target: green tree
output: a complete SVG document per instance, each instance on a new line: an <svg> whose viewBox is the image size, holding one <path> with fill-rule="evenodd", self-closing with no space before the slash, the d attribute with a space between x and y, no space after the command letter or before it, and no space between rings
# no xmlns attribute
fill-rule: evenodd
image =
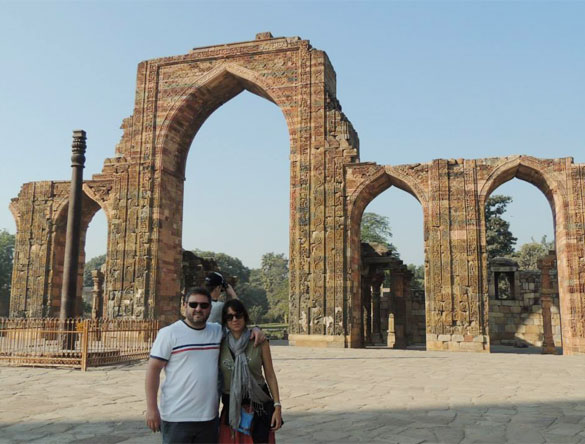
<svg viewBox="0 0 585 444"><path fill-rule="evenodd" d="M425 274L424 265L407 264L407 269L413 273L413 277L411 281L411 288L415 290L420 290L424 291L424 280Z"/></svg>
<svg viewBox="0 0 585 444"><path fill-rule="evenodd" d="M5 311L8 309L10 297L11 282L13 265L13 260L15 240L15 236L4 229L0 231L0 307L5 307ZM0 313L0 316L9 314L6 312L4 313Z"/></svg>
<svg viewBox="0 0 585 444"><path fill-rule="evenodd" d="M239 297L247 308L252 319L252 312L249 310L253 309L256 317L252 322L257 323L261 321L263 316L265 315L269 308L269 304L263 284L262 282L260 269L252 269L250 272L250 280L239 287L237 291Z"/></svg>
<svg viewBox="0 0 585 444"><path fill-rule="evenodd" d="M94 270L100 269L106 261L106 254L98 256L93 258L86 262L84 267L83 286L86 287L93 287L93 281L91 273Z"/></svg>
<svg viewBox="0 0 585 444"><path fill-rule="evenodd" d="M250 271L248 267L244 266L240 259L223 253L219 253L208 251L204 251L196 249L191 251L196 255L205 258L211 258L215 260L222 274L227 277L235 276L237 279L238 285L249 281Z"/></svg>
<svg viewBox="0 0 585 444"><path fill-rule="evenodd" d="M376 213L369 212L365 212L362 217L361 226L361 241L363 242L383 244L392 251L396 253L396 249L389 240L392 236L389 219L388 217L380 215Z"/></svg>
<svg viewBox="0 0 585 444"><path fill-rule="evenodd" d="M284 322L288 319L289 297L289 277L288 260L283 254L267 253L262 256L260 272L261 278L268 302L269 308L265 318L275 322Z"/></svg>
<svg viewBox="0 0 585 444"><path fill-rule="evenodd" d="M550 250L554 250L554 241L548 242L546 235L542 237L540 242L535 241L532 237L532 242L526 243L520 246L520 248L509 257L517 261L520 269L525 270L538 270L537 263L538 259L548 254Z"/></svg>
<svg viewBox="0 0 585 444"><path fill-rule="evenodd" d="M485 213L486 225L486 239L488 258L492 259L496 257L502 257L511 255L514 251L514 246L518 240L512 234L510 230L510 224L505 220L502 217L506 210L507 205L512 202L511 196L497 195L490 196L486 203Z"/></svg>

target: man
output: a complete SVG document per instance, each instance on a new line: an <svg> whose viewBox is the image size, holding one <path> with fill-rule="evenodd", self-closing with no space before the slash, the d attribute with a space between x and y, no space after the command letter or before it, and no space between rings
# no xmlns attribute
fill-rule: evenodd
<svg viewBox="0 0 585 444"><path fill-rule="evenodd" d="M160 330L153 345L146 373L146 397L147 404L146 423L153 432L162 431L163 443L213 443L218 441L218 392L217 388L218 376L218 362L220 345L223 335L223 330L220 324L207 322L211 309L211 294L204 288L194 288L186 292L184 299L185 318L174 323ZM157 397L160 381L160 373L164 367L166 377L161 389L160 412L157 403ZM253 334L257 343L263 342L266 336L256 327Z"/></svg>
<svg viewBox="0 0 585 444"><path fill-rule="evenodd" d="M212 301L212 307L210 316L208 322L215 322L220 323L222 310L223 310L224 302L218 300L221 294L222 290L225 290L227 299L239 299L235 291L229 283L224 279L223 275L217 272L212 272L205 277L205 286L211 295Z"/></svg>

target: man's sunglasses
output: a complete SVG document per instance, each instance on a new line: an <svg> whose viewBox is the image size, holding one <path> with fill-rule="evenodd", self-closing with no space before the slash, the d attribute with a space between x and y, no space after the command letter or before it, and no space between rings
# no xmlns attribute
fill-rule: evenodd
<svg viewBox="0 0 585 444"><path fill-rule="evenodd" d="M232 321L235 319L241 319L245 316L244 315L243 313L234 313L230 314L226 314L226 320L228 321Z"/></svg>
<svg viewBox="0 0 585 444"><path fill-rule="evenodd" d="M188 302L188 306L191 308L197 308L197 306L200 306L202 310L203 309L208 309L210 305L210 303L206 302Z"/></svg>

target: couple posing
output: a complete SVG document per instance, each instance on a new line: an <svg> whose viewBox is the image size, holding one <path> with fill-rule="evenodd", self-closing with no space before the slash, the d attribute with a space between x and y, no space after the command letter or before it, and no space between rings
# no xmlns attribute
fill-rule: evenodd
<svg viewBox="0 0 585 444"><path fill-rule="evenodd" d="M282 424L280 400L276 376L273 368L269 345L263 333L256 327L251 332L247 326L249 319L246 309L230 286L219 273L213 273L206 278L207 288L196 288L186 291L183 300L185 318L160 330L153 345L146 373L146 396L147 400L146 423L151 430L162 432L163 443L274 443L274 433ZM161 388L160 411L157 401L161 370L165 368L165 380ZM224 303L215 301L223 288L232 299ZM218 397L221 390L223 408L218 426ZM223 325L208 320L217 313ZM250 428L251 412L254 415Z"/></svg>

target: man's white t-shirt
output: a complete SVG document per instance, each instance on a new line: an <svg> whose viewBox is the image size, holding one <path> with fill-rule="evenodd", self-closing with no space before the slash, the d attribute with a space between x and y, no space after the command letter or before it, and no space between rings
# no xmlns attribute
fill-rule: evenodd
<svg viewBox="0 0 585 444"><path fill-rule="evenodd" d="M221 341L223 334L221 325L214 323L207 323L204 329L196 329L191 327L182 320L174 323L160 330L152 347L150 357L166 361L165 372L165 379L161 387L161 394L159 408L162 419L168 422L210 421L218 416L218 361Z"/></svg>

